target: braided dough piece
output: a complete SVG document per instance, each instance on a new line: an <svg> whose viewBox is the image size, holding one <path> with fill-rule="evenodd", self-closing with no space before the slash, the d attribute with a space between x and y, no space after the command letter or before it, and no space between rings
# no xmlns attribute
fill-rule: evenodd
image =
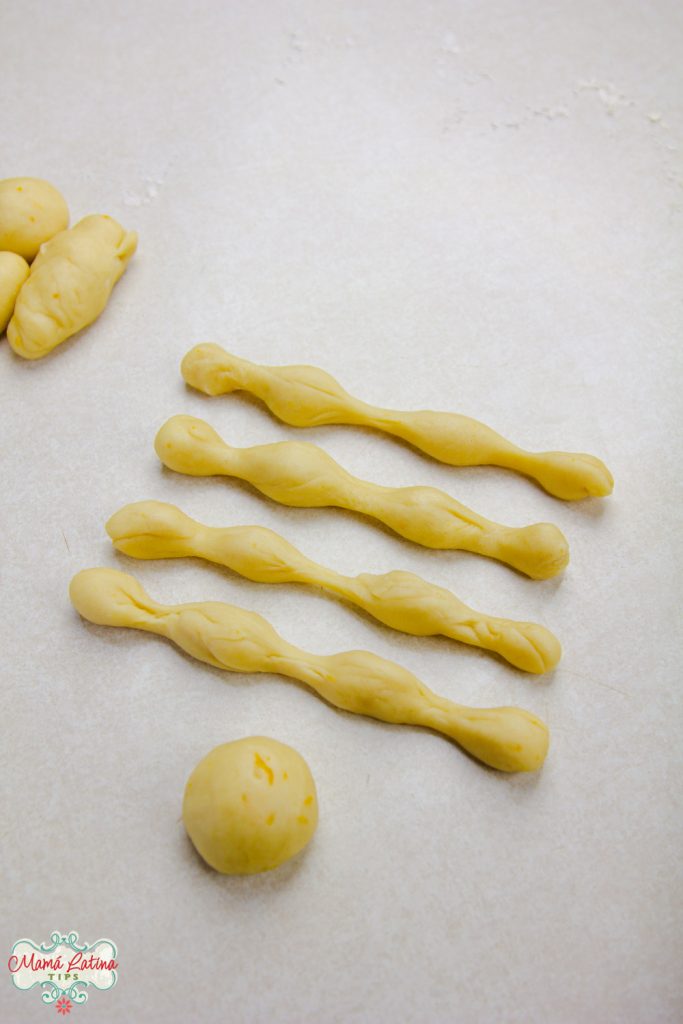
<svg viewBox="0 0 683 1024"><path fill-rule="evenodd" d="M206 421L178 414L160 428L155 440L155 450L162 463L172 470L194 476L223 475L246 480L268 497L282 504L297 507L317 507L334 506L362 513L380 521L405 538L430 548L466 550L500 560L536 579L550 578L565 568L569 558L567 541L559 529L552 524L540 523L521 528L508 527L488 520L469 509L442 491L431 487L385 487L354 477L319 447L309 443L283 442L240 449L228 446Z"/></svg>
<svg viewBox="0 0 683 1024"><path fill-rule="evenodd" d="M550 494L566 500L609 495L613 488L613 478L604 463L594 456L582 453L551 452L535 453L523 450L477 420L458 414L427 411L403 412L372 406L347 393L332 376L319 368L308 366L262 366L234 356L216 344L201 344L192 349L183 359L181 373L188 384L212 396L244 389L262 400L276 417L292 426L303 427L327 424L349 424L367 426L400 438L439 461L454 466L495 465L514 470L535 480Z"/></svg>
<svg viewBox="0 0 683 1024"><path fill-rule="evenodd" d="M111 517L105 527L116 549L138 559L197 557L222 565L253 581L267 583L301 583L318 587L355 605L389 627L416 636L443 635L464 643L496 652L520 669L539 674L554 668L561 655L560 644L553 634L541 625L492 617L471 609L450 592L409 572L395 571L380 575L364 573L354 577L345 576L311 560L274 531L260 526L213 528L195 521L173 505L155 501L144 501L125 506Z"/></svg>
<svg viewBox="0 0 683 1024"><path fill-rule="evenodd" d="M125 231L113 218L103 215L90 215L70 229L62 232L43 245L18 296L13 317L9 324L7 335L9 343L17 354L28 359L38 359L94 321L104 310L114 286L122 275L137 246L137 234Z"/></svg>
<svg viewBox="0 0 683 1024"><path fill-rule="evenodd" d="M329 703L341 709L395 724L410 724L431 728L450 738L477 759L503 772L534 771L543 766L549 742L547 726L534 715L518 707L468 708L433 693L405 668L366 651L353 651L327 656L315 655L287 643L261 615L227 604L211 602L166 606L153 601L134 577L114 569L96 568L80 571L70 583L70 597L77 611L87 620L100 625L131 627L167 637L192 656L215 667L240 672L275 673L304 682Z"/></svg>

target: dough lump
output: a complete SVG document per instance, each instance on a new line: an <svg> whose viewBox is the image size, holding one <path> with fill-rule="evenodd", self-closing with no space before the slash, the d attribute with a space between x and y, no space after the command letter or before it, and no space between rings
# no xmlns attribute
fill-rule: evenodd
<svg viewBox="0 0 683 1024"><path fill-rule="evenodd" d="M11 251L0 251L0 335L4 332L13 314L17 296L24 282L29 274L29 266L24 258Z"/></svg>
<svg viewBox="0 0 683 1024"><path fill-rule="evenodd" d="M30 262L36 257L41 245L69 226L69 210L60 192L47 181L35 178L16 177L0 180L0 250L12 251Z"/></svg>
<svg viewBox="0 0 683 1024"><path fill-rule="evenodd" d="M8 330L8 340L15 352L27 359L41 358L70 337L94 321L104 310L114 286L122 275L137 246L137 234L125 231L113 218L103 215L92 215L83 219L71 229L60 233L44 245L31 268L30 276L20 291Z"/></svg>
<svg viewBox="0 0 683 1024"><path fill-rule="evenodd" d="M201 856L213 869L226 874L246 875L273 869L294 857L311 841L317 827L318 813L316 787L308 765L301 755L291 747L268 737L254 736L222 744L214 749L201 760L188 779L183 800L183 820L190 839Z"/></svg>

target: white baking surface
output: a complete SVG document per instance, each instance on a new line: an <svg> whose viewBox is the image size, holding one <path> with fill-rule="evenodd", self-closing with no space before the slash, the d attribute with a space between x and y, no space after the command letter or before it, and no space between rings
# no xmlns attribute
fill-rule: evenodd
<svg viewBox="0 0 683 1024"><path fill-rule="evenodd" d="M83 939L111 938L120 948L120 982L73 1011L73 1021L534 1024L657 1024L682 1020L681 863L680 481L681 288L683 9L678 1L400 2L3 2L0 176L44 175L64 190L74 217L106 211L140 233L140 248L99 323L40 363L25 363L0 345L2 651L3 957L16 939L75 929ZM231 676L194 662L157 637L84 625L67 601L71 574L93 564L130 570L163 602L222 598L260 611L289 639L320 653L364 646L400 662L440 693L473 705L522 704L548 720L553 746L542 774L510 777L483 769L437 734L344 715L282 678ZM444 640L405 637L305 588L261 586L191 561L137 563L113 553L102 525L121 504L147 498L171 501L208 524L268 524L317 559L349 572L410 568L489 612L545 622L564 642L564 660L551 678L528 677L488 655ZM161 469L151 442L168 415L201 415L238 446L294 437L320 443L354 473L386 483L439 485L489 517L518 525L550 519L567 532L573 559L563 579L535 583L481 557L422 550L348 513L284 509L225 479L188 479ZM448 469L376 433L330 427L297 433L242 397L208 399L185 388L178 372L183 353L205 339L260 361L320 364L361 397L393 407L451 409L477 416L528 447L588 450L605 458L617 482L611 499L566 505L502 469ZM199 862L179 822L183 786L195 763L218 742L263 732L300 749L317 777L321 810L319 830L306 855L275 873L244 880L218 876ZM6 971L0 986L1 1019L33 1023L56 1017L35 992L15 992Z"/></svg>

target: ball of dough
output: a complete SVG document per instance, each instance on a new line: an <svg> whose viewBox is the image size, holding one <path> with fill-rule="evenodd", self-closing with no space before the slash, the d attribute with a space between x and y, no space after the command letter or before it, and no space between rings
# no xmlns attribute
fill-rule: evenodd
<svg viewBox="0 0 683 1024"><path fill-rule="evenodd" d="M9 178L0 181L0 249L14 252L30 262L35 258L41 245L69 226L69 213L66 203L60 192L47 181L34 178Z"/></svg>
<svg viewBox="0 0 683 1024"><path fill-rule="evenodd" d="M24 282L29 275L29 267L27 262L20 256L13 252L5 251L0 251L0 335L3 333L12 316L18 294Z"/></svg>
<svg viewBox="0 0 683 1024"><path fill-rule="evenodd" d="M291 858L309 843L317 827L318 811L315 784L307 764L298 752L286 745L266 737L251 737L219 745L201 760L188 779L183 800L183 820L190 839L204 860L217 871L228 874L250 874L275 868Z"/></svg>

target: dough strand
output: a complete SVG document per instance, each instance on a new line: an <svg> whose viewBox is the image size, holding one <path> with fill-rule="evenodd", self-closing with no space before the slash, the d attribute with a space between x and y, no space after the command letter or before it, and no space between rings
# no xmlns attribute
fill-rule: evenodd
<svg viewBox="0 0 683 1024"><path fill-rule="evenodd" d="M301 583L316 587L350 602L389 627L416 636L443 635L464 643L496 652L518 668L535 673L543 673L555 667L561 655L560 643L550 631L536 623L515 621L489 616L470 608L449 591L406 571L394 571L380 575L365 573L353 577L340 574L309 559L276 532L260 526L209 527L192 519L175 506L157 501L144 501L124 506L109 519L105 527L117 550L139 559L197 557L222 565L251 580L264 583Z"/></svg>
<svg viewBox="0 0 683 1024"><path fill-rule="evenodd" d="M208 423L193 417L177 414L160 428L155 440L156 453L165 466L178 472L196 476L226 475L247 481L272 500L293 507L338 507L362 513L380 521L405 538L429 548L465 550L500 560L536 579L550 578L564 569L569 558L567 541L559 529L550 523L540 523L520 528L508 527L485 519L437 488L421 486L394 488L382 486L352 476L322 449L310 443L282 442L241 449L227 445Z"/></svg>
<svg viewBox="0 0 683 1024"><path fill-rule="evenodd" d="M372 406L347 393L330 374L313 366L263 366L235 356L215 344L202 344L193 348L183 359L181 369L185 382L211 396L244 389L262 400L274 415L287 424L298 427L338 424L363 425L400 438L439 461L454 466L494 465L514 470L535 480L550 494L566 500L609 495L613 488L613 478L603 462L591 454L559 452L534 453L521 449L484 424L469 417L452 413L425 411L403 412Z"/></svg>
<svg viewBox="0 0 683 1024"><path fill-rule="evenodd" d="M429 727L453 740L474 757L496 769L509 772L538 770L545 760L549 742L547 726L534 715L518 707L468 708L433 693L405 668L366 651L352 651L326 656L312 654L287 643L262 616L225 603L209 602L166 606L153 601L134 577L110 568L93 568L80 571L70 583L70 597L77 611L87 620L100 625L128 627L155 633L170 639L190 655L213 666L237 672L276 673L304 682L331 704L343 710L372 717L385 722Z"/></svg>

